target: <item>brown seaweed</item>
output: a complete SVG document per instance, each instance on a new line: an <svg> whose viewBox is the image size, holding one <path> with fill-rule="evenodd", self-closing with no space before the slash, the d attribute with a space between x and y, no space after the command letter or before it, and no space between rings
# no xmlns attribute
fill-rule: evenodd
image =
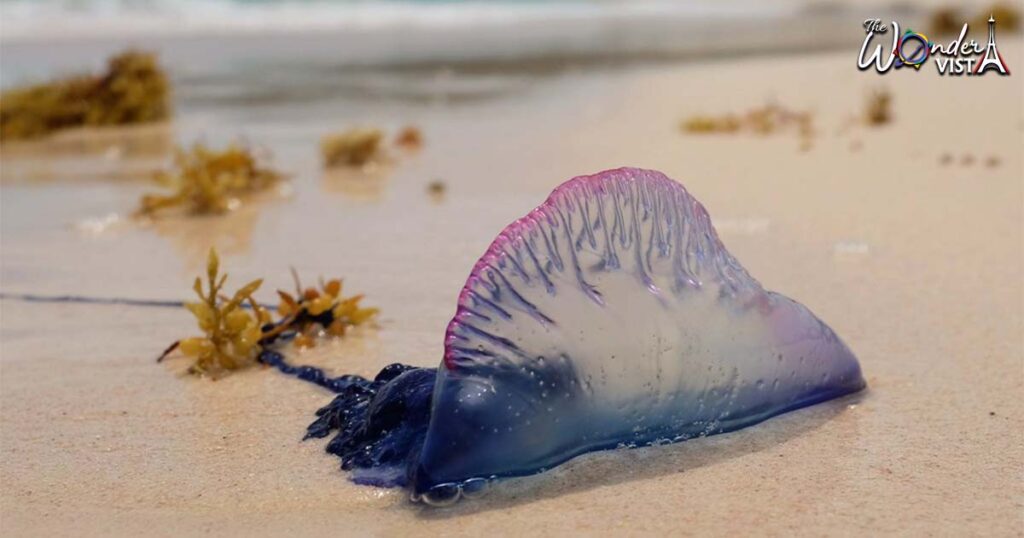
<svg viewBox="0 0 1024 538"><path fill-rule="evenodd" d="M886 89L878 89L869 93L865 106L864 117L865 122L870 126L878 126L890 123L892 120L892 94Z"/></svg>
<svg viewBox="0 0 1024 538"><path fill-rule="evenodd" d="M769 103L740 114L731 113L720 115L694 115L684 120L680 125L682 130L690 134L729 134L748 132L763 136L785 131L796 131L801 141L800 150L805 151L810 149L812 140L815 134L813 112L795 110L773 103Z"/></svg>
<svg viewBox="0 0 1024 538"><path fill-rule="evenodd" d="M175 341L158 357L158 362L178 351L194 360L188 371L195 374L216 376L259 363L278 344L289 341L299 348L313 346L320 335L343 337L349 328L365 324L376 316L378 309L360 306L363 295L345 297L342 293L342 283L340 278L321 283L320 289L310 288L302 289L296 276L296 296L278 290L281 301L277 308L278 320L274 321L270 314L271 307L264 307L252 297L262 283L262 278L249 282L230 297L222 293L227 278L227 274L221 274L219 258L215 250L211 249L208 257L205 289L201 276L195 279L193 289L200 301L185 303L185 307L193 314L203 335Z"/></svg>
<svg viewBox="0 0 1024 538"><path fill-rule="evenodd" d="M138 124L161 121L169 117L170 111L168 77L158 63L155 55L137 51L128 51L109 58L106 73L99 75L78 75L47 83L11 89L0 94L0 140L38 138L64 128L87 126L104 126Z"/></svg>
<svg viewBox="0 0 1024 538"><path fill-rule="evenodd" d="M147 194L142 197L138 214L151 215L166 208L183 207L193 214L211 214L222 213L231 209L241 196L268 189L285 176L261 162L250 148L233 143L223 150L212 150L198 142L189 150L177 149L174 163L177 170L171 172L163 171L156 174L154 179L173 190L170 194Z"/></svg>
<svg viewBox="0 0 1024 538"><path fill-rule="evenodd" d="M423 144L423 136L421 130L414 126L410 125L402 128L395 137L394 144L399 147L409 150L413 150L420 149Z"/></svg>
<svg viewBox="0 0 1024 538"><path fill-rule="evenodd" d="M320 144L322 159L325 167L348 166L361 166L380 156L383 137L383 132L375 128L354 128L342 132L329 134L323 137Z"/></svg>

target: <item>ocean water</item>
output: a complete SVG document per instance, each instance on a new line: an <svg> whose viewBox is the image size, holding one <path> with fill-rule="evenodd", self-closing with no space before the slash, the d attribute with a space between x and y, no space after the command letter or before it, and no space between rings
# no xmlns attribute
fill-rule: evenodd
<svg viewBox="0 0 1024 538"><path fill-rule="evenodd" d="M752 1L748 0L677 2L662 0L457 1L449 0L394 1L360 0L0 0L0 41L5 56L0 66L0 82L3 86L45 78L62 71L100 68L106 54L130 46L155 50L181 74L202 76L254 65L274 65L278 72L313 67L318 71L347 68L398 69L455 67L507 71L539 70L570 64L576 66L683 58L699 60L726 55L824 50L855 42L860 31L858 15L840 3L805 0Z"/></svg>
<svg viewBox="0 0 1024 538"><path fill-rule="evenodd" d="M827 0L742 0L679 2L660 0L459 1L449 0L0 0L0 89L41 81L68 74L102 70L107 57L128 47L154 51L173 77L175 108L180 111L238 110L241 116L256 110L269 119L278 114L294 117L297 105L314 115L347 110L369 114L372 107L425 107L479 102L539 89L543 81L583 70L612 69L652 62L700 62L735 56L814 52L847 47L853 55L862 38L863 7Z"/></svg>
<svg viewBox="0 0 1024 538"><path fill-rule="evenodd" d="M346 31L384 31L413 28L437 30L481 26L563 23L567 22L600 24L738 16L751 17L776 16L792 10L797 3L776 1L676 2L661 0L564 0L550 1L528 0L422 0L418 1L370 0L0 0L0 10L4 21L2 30L4 39L62 39L119 35L176 35L202 33L251 33L325 30Z"/></svg>

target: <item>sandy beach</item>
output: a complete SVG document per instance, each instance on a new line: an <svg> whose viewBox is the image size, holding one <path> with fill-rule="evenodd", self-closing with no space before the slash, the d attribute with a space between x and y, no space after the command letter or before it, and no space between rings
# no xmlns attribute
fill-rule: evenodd
<svg viewBox="0 0 1024 538"><path fill-rule="evenodd" d="M195 332L193 321L185 310L0 300L0 528L5 536L79 535L447 535L836 535L1021 536L1024 532L1024 162L1024 50L1020 36L999 38L1012 77L942 78L932 69L883 75L856 70L856 31L849 51L483 75L461 87L443 72L382 81L388 88L408 88L383 102L347 95L357 106L337 107L314 90L280 103L272 100L274 76L246 93L219 94L213 80L193 80L176 99L176 119L165 126L60 134L46 141L3 147L0 176L1 289L5 293L185 300L210 246L216 246L235 285L262 276L266 301L276 288L291 288L290 265L308 280L336 276L382 311L379 324L293 357L338 373L372 374L390 362L437 365L458 292L474 262L501 228L542 202L552 188L570 177L625 165L656 169L680 181L707 207L726 246L763 285L805 303L840 334L858 356L870 387L865 393L787 414L741 431L673 445L588 455L540 476L504 481L484 498L438 510L409 503L404 492L353 485L319 441L300 441L306 425L331 394L259 367L215 381L183 375L185 359L153 363L167 343ZM272 153L274 164L292 176L287 188L224 217L140 222L129 217L141 193L153 190L147 175L167 162L172 144L202 139L217 145L240 136ZM426 145L418 152L393 151L389 161L370 170L324 173L316 143L328 131L355 124L379 125L393 131L407 122L422 127ZM814 113L815 136L806 150L794 134L696 136L681 132L678 122L691 115L744 111L770 101ZM893 95L893 121L874 129L857 123L867 93L881 86ZM428 196L427 185L439 179L448 187L442 197Z"/></svg>

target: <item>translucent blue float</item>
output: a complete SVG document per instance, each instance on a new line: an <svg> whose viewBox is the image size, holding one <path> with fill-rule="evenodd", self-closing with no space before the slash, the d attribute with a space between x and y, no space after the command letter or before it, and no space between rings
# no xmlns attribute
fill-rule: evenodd
<svg viewBox="0 0 1024 538"><path fill-rule="evenodd" d="M336 400L322 410L307 435L320 438L339 431L328 447L361 484L411 487L414 498L441 505L481 492L492 479L540 473L585 452L679 441L738 429L788 411L859 391L866 387L856 358L834 332L800 303L763 289L723 247L704 208L679 184L658 172L624 168L572 179L556 189L543 204L502 231L471 271L447 330L443 362L437 370L391 365L373 381L347 375Z"/></svg>

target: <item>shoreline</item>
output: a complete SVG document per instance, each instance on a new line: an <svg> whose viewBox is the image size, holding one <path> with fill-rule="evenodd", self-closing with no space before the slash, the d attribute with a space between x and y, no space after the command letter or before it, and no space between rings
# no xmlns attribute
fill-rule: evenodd
<svg viewBox="0 0 1024 538"><path fill-rule="evenodd" d="M149 26L98 27L93 34L82 35L83 22L64 32L47 26L44 32L23 24L22 34L7 32L0 39L6 58L0 70L5 87L100 65L105 57L128 46L156 52L177 78L224 76L236 72L238 64L262 63L288 68L295 64L319 70L345 69L374 71L454 69L527 72L553 65L578 69L590 66L624 65L639 61L668 62L836 51L859 39L860 28L849 21L871 16L890 16L922 21L928 14L923 8L911 6L899 7L824 5L798 0L768 7L734 0L721 5L711 3L682 7L665 4L569 4L504 6L530 14L511 23L487 6L478 6L480 20L462 20L455 5L451 17L435 16L431 6L418 6L428 18L421 23L416 16L375 24L362 24L344 17L333 22L313 18L311 27L282 28L276 19L273 27L222 26L215 23L190 29L188 23L172 19ZM795 31L780 33L776 28L794 24ZM339 9L358 8L358 4L334 6Z"/></svg>

